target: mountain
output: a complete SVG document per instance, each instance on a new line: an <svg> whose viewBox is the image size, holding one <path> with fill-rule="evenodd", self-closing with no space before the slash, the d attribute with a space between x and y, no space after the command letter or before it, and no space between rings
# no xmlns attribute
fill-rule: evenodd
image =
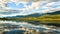
<svg viewBox="0 0 60 34"><path fill-rule="evenodd" d="M20 15L8 17L4 17L7 18L22 18L33 17L39 17L45 15L45 14L33 13L35 14L24 15L26 16ZM56 11L51 13L45 13L49 15L53 15L60 14L60 11Z"/></svg>
<svg viewBox="0 0 60 34"><path fill-rule="evenodd" d="M0 20L12 20L25 21L32 21L34 23L36 23L36 21L40 23L53 25L60 25L60 11L55 11L57 12L43 14L36 13L24 16L17 15L17 16L10 17L4 18L0 18ZM30 22L30 23L31 23L32 22Z"/></svg>
<svg viewBox="0 0 60 34"><path fill-rule="evenodd" d="M48 13L46 14L53 15L60 14L60 11L55 11L57 12Z"/></svg>
<svg viewBox="0 0 60 34"><path fill-rule="evenodd" d="M4 17L7 18L21 18L32 17L38 17L43 15L44 14L35 13L34 14L26 15L27 16L20 15L9 17Z"/></svg>

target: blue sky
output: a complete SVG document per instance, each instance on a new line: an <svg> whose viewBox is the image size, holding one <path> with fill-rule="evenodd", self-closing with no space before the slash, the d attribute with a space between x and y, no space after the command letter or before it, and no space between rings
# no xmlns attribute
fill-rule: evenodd
<svg viewBox="0 0 60 34"><path fill-rule="evenodd" d="M22 3L18 3L18 5L14 2L8 2L7 4L7 8L8 7L15 9L19 9L26 8L26 7L27 6L31 6L32 4L32 2L29 2L25 4ZM25 5L26 5L26 6L25 6Z"/></svg>
<svg viewBox="0 0 60 34"><path fill-rule="evenodd" d="M25 15L23 16L35 13L39 13L39 14L43 13L54 12L59 9L60 11L60 1L55 2L57 1L49 2L45 1L41 3L43 4L36 7L39 7L33 10L30 9L21 11L3 11L5 10L0 11L0 15L2 15L0 17L5 17L12 16L21 15ZM16 9L21 9L31 7L33 4L33 2L22 3L18 3L18 5L14 2L9 2L8 1L7 6L15 10ZM0 9L1 9L1 8L0 7Z"/></svg>

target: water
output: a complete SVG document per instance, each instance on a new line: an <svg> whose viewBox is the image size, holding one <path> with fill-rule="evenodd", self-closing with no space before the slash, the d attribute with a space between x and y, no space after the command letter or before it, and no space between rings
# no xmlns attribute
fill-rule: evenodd
<svg viewBox="0 0 60 34"><path fill-rule="evenodd" d="M23 30L12 30L7 33L5 34L24 34L22 33L26 31Z"/></svg>
<svg viewBox="0 0 60 34"><path fill-rule="evenodd" d="M26 28L27 29L28 28L29 29L38 31L46 33L51 33L60 34L60 27L53 26L45 25L41 24L37 25L26 22L22 21L19 22L15 21L6 21L0 20L0 29L1 27L1 26L5 26L6 27L0 30L7 29L9 29L9 32L5 34L19 34L19 33L23 34L23 33L25 30L20 29L19 31L19 28ZM6 28L7 27L9 28Z"/></svg>

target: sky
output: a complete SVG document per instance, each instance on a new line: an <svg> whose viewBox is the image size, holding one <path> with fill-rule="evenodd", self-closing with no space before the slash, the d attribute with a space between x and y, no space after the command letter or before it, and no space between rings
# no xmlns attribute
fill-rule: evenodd
<svg viewBox="0 0 60 34"><path fill-rule="evenodd" d="M0 17L6 17L10 16L23 15L23 16L35 13L40 13L38 14L47 13L51 12L49 13L54 12L60 10L60 0L55 1L57 0L49 1L45 0L47 1L43 1L31 2L32 1L28 2L22 1L23 2L18 2L14 1L16 2L12 1L6 3L5 2L6 6L2 3L0 3Z"/></svg>

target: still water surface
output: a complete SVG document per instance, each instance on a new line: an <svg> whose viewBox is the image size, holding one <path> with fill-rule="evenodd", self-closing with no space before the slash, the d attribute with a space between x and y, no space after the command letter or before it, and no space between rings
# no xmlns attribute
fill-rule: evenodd
<svg viewBox="0 0 60 34"><path fill-rule="evenodd" d="M19 27L23 27L35 30L38 30L44 32L55 32L56 34L60 34L60 27L52 26L42 24L36 25L26 22L22 21L6 21L0 20L0 25L2 26L10 26L15 25L17 28L15 29L15 28L9 31L7 34L24 34L21 32L24 32L24 30L20 30L16 29ZM3 25L3 24L4 24L5 25ZM17 25L18 25L19 26L17 26Z"/></svg>

